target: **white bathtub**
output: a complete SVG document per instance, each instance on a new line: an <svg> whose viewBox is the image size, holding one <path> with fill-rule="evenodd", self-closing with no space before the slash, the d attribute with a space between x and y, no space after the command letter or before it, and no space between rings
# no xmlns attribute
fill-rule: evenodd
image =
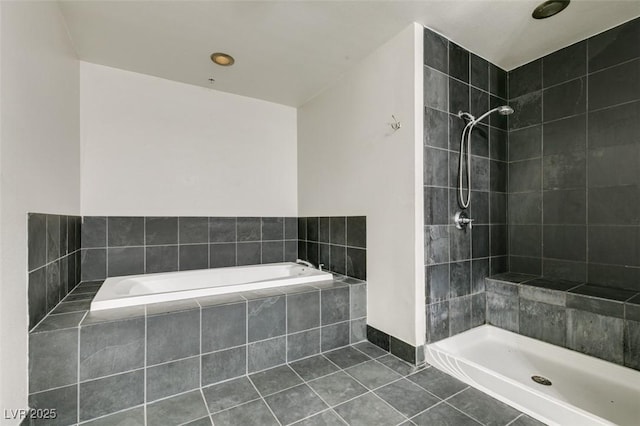
<svg viewBox="0 0 640 426"><path fill-rule="evenodd" d="M270 264L220 268L201 270L115 277L107 278L91 303L90 311L94 311L207 296L233 293L331 280L332 274L294 263L277 263Z"/></svg>
<svg viewBox="0 0 640 426"><path fill-rule="evenodd" d="M460 334L426 346L426 361L439 369L549 425L574 425L578 426L603 425L640 425L640 372L589 356L487 325ZM552 386L544 386L536 383L530 378L534 375L543 376L552 382Z"/></svg>

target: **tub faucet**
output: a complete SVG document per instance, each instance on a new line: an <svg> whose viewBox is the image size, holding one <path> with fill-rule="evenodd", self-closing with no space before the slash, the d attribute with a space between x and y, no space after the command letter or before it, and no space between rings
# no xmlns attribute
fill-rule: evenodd
<svg viewBox="0 0 640 426"><path fill-rule="evenodd" d="M315 268L315 267L312 263L299 259L297 259L296 262L298 264L304 265L310 268L316 269Z"/></svg>

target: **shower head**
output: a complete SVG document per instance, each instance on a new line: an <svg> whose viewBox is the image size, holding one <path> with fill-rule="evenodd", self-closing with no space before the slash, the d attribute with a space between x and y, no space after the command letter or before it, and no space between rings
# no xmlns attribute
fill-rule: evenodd
<svg viewBox="0 0 640 426"><path fill-rule="evenodd" d="M468 121L467 125L472 127L476 125L476 124L480 122L492 113L497 112L501 115L509 115L514 112L513 108L507 105L504 105L497 107L488 111L477 118L470 114L465 112L459 112L458 116L467 120Z"/></svg>
<svg viewBox="0 0 640 426"><path fill-rule="evenodd" d="M514 112L513 108L507 105L504 105L497 108L497 112L501 115L509 115L513 113Z"/></svg>

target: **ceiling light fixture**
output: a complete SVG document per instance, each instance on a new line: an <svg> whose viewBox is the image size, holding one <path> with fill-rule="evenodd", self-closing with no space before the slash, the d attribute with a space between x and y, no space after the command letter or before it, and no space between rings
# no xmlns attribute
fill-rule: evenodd
<svg viewBox="0 0 640 426"><path fill-rule="evenodd" d="M531 16L535 19L543 19L548 18L557 14L564 10L569 4L571 0L548 0L536 7L533 12Z"/></svg>
<svg viewBox="0 0 640 426"><path fill-rule="evenodd" d="M233 65L235 61L233 57L225 53L216 52L211 55L211 60L215 63L222 66L229 66Z"/></svg>

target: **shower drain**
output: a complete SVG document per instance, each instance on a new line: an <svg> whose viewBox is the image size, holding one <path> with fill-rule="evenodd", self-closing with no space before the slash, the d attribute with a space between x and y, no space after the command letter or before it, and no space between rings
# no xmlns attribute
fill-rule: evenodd
<svg viewBox="0 0 640 426"><path fill-rule="evenodd" d="M546 378L541 376L535 375L531 376L531 378L533 381L539 384L546 386L551 386L552 384L552 382Z"/></svg>

